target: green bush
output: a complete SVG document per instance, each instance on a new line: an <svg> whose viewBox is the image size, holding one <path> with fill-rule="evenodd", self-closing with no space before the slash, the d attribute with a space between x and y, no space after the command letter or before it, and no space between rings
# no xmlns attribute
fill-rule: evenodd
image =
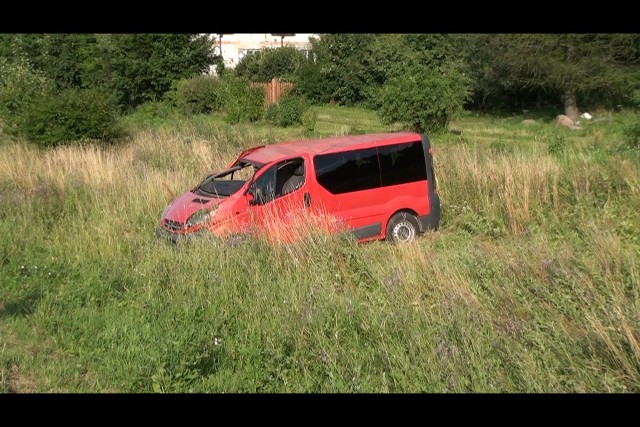
<svg viewBox="0 0 640 427"><path fill-rule="evenodd" d="M257 52L253 52L246 55L241 59L235 68L235 74L240 77L244 77L255 82L268 82L275 78L287 79L291 78L296 71L306 60L305 54L294 47L286 46L287 47L269 48L263 49Z"/></svg>
<svg viewBox="0 0 640 427"><path fill-rule="evenodd" d="M22 132L25 113L31 106L36 98L41 96L53 87L50 81L45 78L43 74L35 70L28 61L18 59L14 62L10 62L3 58L0 58L0 120L2 123L2 131L7 134L15 136L19 136Z"/></svg>
<svg viewBox="0 0 640 427"><path fill-rule="evenodd" d="M308 108L302 116L302 124L305 130L310 133L315 131L317 120L317 116L318 116L316 111Z"/></svg>
<svg viewBox="0 0 640 427"><path fill-rule="evenodd" d="M406 126L418 132L432 132L445 129L452 118L462 110L463 104L469 95L469 79L453 64L446 64L438 68L434 68L420 64L412 64L388 80L378 93L376 101L379 115L385 124L400 122Z"/></svg>
<svg viewBox="0 0 640 427"><path fill-rule="evenodd" d="M321 72L321 67L315 64L311 61L305 61L296 71L294 78L294 93L304 97L315 104L325 104L330 102L331 98L333 84L329 80L326 75Z"/></svg>
<svg viewBox="0 0 640 427"><path fill-rule="evenodd" d="M309 105L307 100L299 96L285 95L278 104L273 104L267 109L266 118L270 123L280 127L286 127L304 123L303 122L303 114L308 110Z"/></svg>
<svg viewBox="0 0 640 427"><path fill-rule="evenodd" d="M226 120L230 123L255 122L261 119L264 113L264 89L261 87L252 87L247 79L233 76L226 76L220 80L220 92L223 110L226 114Z"/></svg>
<svg viewBox="0 0 640 427"><path fill-rule="evenodd" d="M640 150L640 117L636 116L635 120L626 128L625 133L626 139L624 148L628 150ZM640 89L633 92L631 97L634 104L635 104L636 108L640 108Z"/></svg>
<svg viewBox="0 0 640 427"><path fill-rule="evenodd" d="M176 119L179 114L175 106L172 105L170 101L150 101L142 104L135 108L133 112L125 116L125 122L140 126L151 126L153 127L165 124L171 120Z"/></svg>
<svg viewBox="0 0 640 427"><path fill-rule="evenodd" d="M66 89L58 92L50 91L37 98L24 113L21 132L26 138L41 145L50 146L86 139L94 139L109 140L121 135L117 126L117 106L112 98L100 91L91 89Z"/></svg>
<svg viewBox="0 0 640 427"><path fill-rule="evenodd" d="M198 75L188 79L183 79L176 82L171 91L167 93L167 97L174 106L184 115L189 116L196 114L205 114L222 109L222 102L219 89L220 85L220 81L217 77L208 75Z"/></svg>

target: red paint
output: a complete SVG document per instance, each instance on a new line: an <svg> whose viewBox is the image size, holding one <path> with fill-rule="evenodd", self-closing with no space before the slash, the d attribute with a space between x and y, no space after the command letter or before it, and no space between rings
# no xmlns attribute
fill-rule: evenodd
<svg viewBox="0 0 640 427"><path fill-rule="evenodd" d="M164 212L159 227L172 234L188 234L206 228L213 234L220 237L232 234L254 231L265 233L273 241L292 241L314 230L323 229L330 232L335 232L341 229L355 229L379 225L379 234L370 233L358 240L366 241L384 238L387 224L392 215L402 210L413 212L419 217L425 217L431 213L429 190L437 191L427 179L339 194L333 194L318 182L314 165L314 156L344 152L360 149L373 149L375 154L383 146L421 141L422 134L400 132L336 137L311 140L295 141L252 148L240 154L230 167L249 163L253 167L259 168L252 178L243 184L231 195L215 197L198 192L198 187L179 196ZM293 159L301 159L304 165L304 181L296 190L278 197L264 204L252 204L253 192L272 175L276 188L282 182L281 178L293 175L299 160L289 164ZM190 226L186 225L190 217L201 210L212 212L209 219L202 223ZM428 162L431 163L431 148L429 144L423 151ZM379 163L376 167L380 167L381 157L373 157ZM305 199L311 202L308 207Z"/></svg>

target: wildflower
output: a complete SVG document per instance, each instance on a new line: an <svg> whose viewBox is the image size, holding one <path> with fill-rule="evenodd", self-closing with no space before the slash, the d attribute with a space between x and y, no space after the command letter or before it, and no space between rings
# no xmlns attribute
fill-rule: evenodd
<svg viewBox="0 0 640 427"><path fill-rule="evenodd" d="M216 346L220 346L222 342L222 339L219 337L215 337L214 340L214 345Z"/></svg>

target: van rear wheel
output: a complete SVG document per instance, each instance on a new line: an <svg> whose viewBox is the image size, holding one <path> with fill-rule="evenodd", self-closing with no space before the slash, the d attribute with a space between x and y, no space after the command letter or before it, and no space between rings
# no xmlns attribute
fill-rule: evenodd
<svg viewBox="0 0 640 427"><path fill-rule="evenodd" d="M408 243L414 241L418 233L418 222L415 216L407 212L400 212L392 216L387 225L385 238L388 242L397 243Z"/></svg>

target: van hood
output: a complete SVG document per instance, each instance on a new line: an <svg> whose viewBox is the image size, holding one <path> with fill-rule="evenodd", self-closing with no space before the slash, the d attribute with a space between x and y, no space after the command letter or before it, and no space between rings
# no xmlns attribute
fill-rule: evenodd
<svg viewBox="0 0 640 427"><path fill-rule="evenodd" d="M214 208L222 202L226 198L208 197L200 196L190 191L181 195L172 202L167 208L162 216L161 220L167 220L183 224L196 212L203 209L210 210Z"/></svg>

